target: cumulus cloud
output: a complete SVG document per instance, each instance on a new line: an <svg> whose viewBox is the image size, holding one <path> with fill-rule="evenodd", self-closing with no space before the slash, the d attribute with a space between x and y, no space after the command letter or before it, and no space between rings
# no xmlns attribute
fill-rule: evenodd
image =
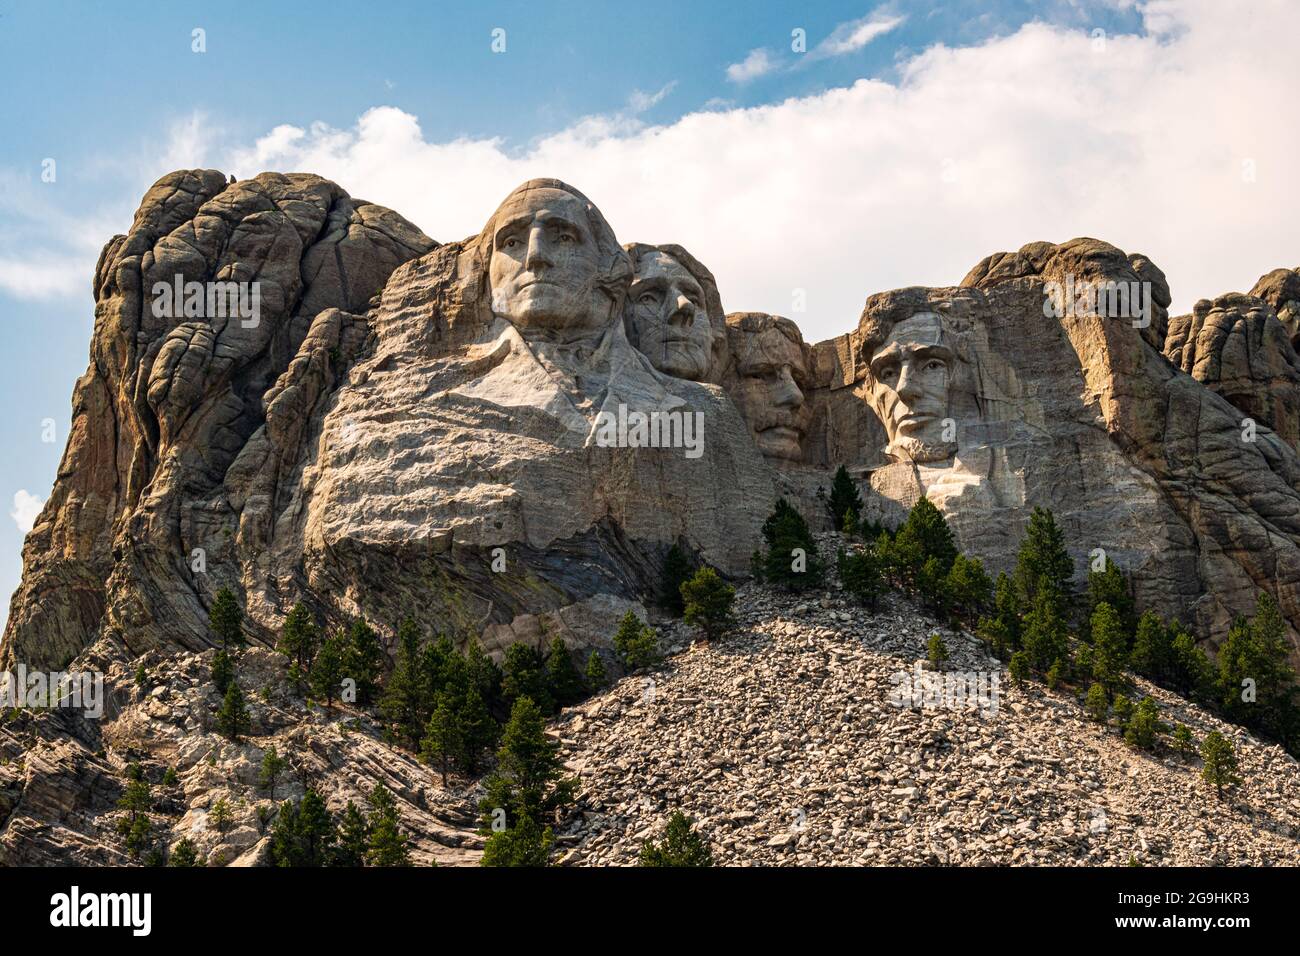
<svg viewBox="0 0 1300 956"><path fill-rule="evenodd" d="M242 178L266 169L312 170L336 180L354 194L395 208L440 241L476 233L502 196L526 177L553 176L572 182L600 204L622 241L681 242L716 273L727 309L788 313L813 340L851 329L868 293L912 284L953 285L985 255L1034 241L1093 236L1148 255L1167 272L1179 311L1203 296L1248 289L1263 272L1300 261L1294 230L1300 203L1292 178L1300 125L1290 121L1300 80L1300 59L1258 54L1276 38L1300 32L1300 7L1277 2L1243 17L1213 0L1148 3L1146 35L1095 39L1087 32L1036 24L968 48L933 47L902 63L897 83L875 80L759 108L702 110L665 125L595 117L515 150L499 139L425 140L416 117L388 106L369 110L352 129L280 127L224 160ZM798 290L806 296L807 312L795 312Z"/></svg>
<svg viewBox="0 0 1300 956"><path fill-rule="evenodd" d="M778 64L767 50L762 48L752 49L742 62L729 65L726 70L726 76L731 82L741 84L752 81L777 69Z"/></svg>
<svg viewBox="0 0 1300 956"><path fill-rule="evenodd" d="M369 110L351 127L281 125L251 144L229 148L198 120L178 125L167 154L248 177L264 170L310 170L336 180L354 195L391 206L442 242L474 234L510 188L531 176L556 176L577 185L602 207L622 241L681 242L716 272L726 308L790 314L814 341L852 328L867 294L900 286L955 284L983 256L1034 241L1093 236L1150 256L1169 276L1177 310L1186 311L1197 298L1250 287L1262 272L1300 262L1295 235L1300 199L1292 181L1300 124L1292 122L1300 59L1259 54L1300 30L1300 5L1261 2L1247 18L1215 0L1154 0L1144 6L1145 34L1095 39L1088 30L1037 24L967 47L936 46L900 62L895 81L872 80L766 106L739 109L718 101L666 125L646 125L634 109L667 91L631 98L627 112L591 118L522 146L499 139L428 140L415 116L389 106ZM39 291L58 277L56 260L15 257L0 247L0 287ZM97 245L123 226L98 232ZM808 309L797 312L801 289Z"/></svg>
<svg viewBox="0 0 1300 956"><path fill-rule="evenodd" d="M25 535L30 532L44 504L44 499L31 494L24 489L20 489L13 495L13 505L10 515L15 522L20 532Z"/></svg>

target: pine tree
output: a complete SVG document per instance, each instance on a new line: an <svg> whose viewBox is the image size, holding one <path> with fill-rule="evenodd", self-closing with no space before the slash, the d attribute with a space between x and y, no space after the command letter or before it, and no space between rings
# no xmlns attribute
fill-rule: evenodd
<svg viewBox="0 0 1300 956"><path fill-rule="evenodd" d="M503 659L503 671L502 692L506 702L511 704L521 697L531 698L543 713L549 715L555 712L554 702L549 689L544 659L538 650L517 641L508 648Z"/></svg>
<svg viewBox="0 0 1300 956"><path fill-rule="evenodd" d="M1133 705L1131 700L1126 696L1122 694L1115 694L1113 702L1113 708L1120 732L1122 733L1133 713Z"/></svg>
<svg viewBox="0 0 1300 956"><path fill-rule="evenodd" d="M946 578L944 589L954 610L969 619L975 618L986 610L993 597L993 585L979 560L958 554L955 558Z"/></svg>
<svg viewBox="0 0 1300 956"><path fill-rule="evenodd" d="M389 791L381 785L376 785L369 796L371 811L368 821L370 836L366 859L368 865L378 867L406 867L411 865L407 838L400 828L400 822L395 803Z"/></svg>
<svg viewBox="0 0 1300 956"><path fill-rule="evenodd" d="M1024 607L1035 608L1040 591L1049 591L1058 603L1058 616L1064 613L1066 596L1070 593L1070 583L1073 571L1073 564L1065 548L1063 531L1056 524L1052 511L1035 507L1018 551L1015 578L1019 600Z"/></svg>
<svg viewBox="0 0 1300 956"><path fill-rule="evenodd" d="M941 670L949 658L949 651L941 635L936 632L929 637L927 648L927 656L929 664L936 670Z"/></svg>
<svg viewBox="0 0 1300 956"><path fill-rule="evenodd" d="M202 865L193 842L188 838L182 838L172 850L167 862L167 867L197 867Z"/></svg>
<svg viewBox="0 0 1300 956"><path fill-rule="evenodd" d="M337 827L337 840L330 857L330 865L336 867L361 867L365 865L365 857L370 843L370 828L365 818L355 804L349 799Z"/></svg>
<svg viewBox="0 0 1300 956"><path fill-rule="evenodd" d="M1026 651L1017 651L1011 655L1008 667L1009 675L1013 683L1018 687L1023 686L1029 678L1031 671L1029 656Z"/></svg>
<svg viewBox="0 0 1300 956"><path fill-rule="evenodd" d="M1006 660L1021 647L1021 621L1019 600L1013 581L1004 573L999 573L994 592L992 615L979 619L977 632L981 638L987 641L1000 659Z"/></svg>
<svg viewBox="0 0 1300 956"><path fill-rule="evenodd" d="M319 630L310 612L302 603L297 602L286 617L277 646L278 650L297 666L296 674L303 675L308 673L320 642Z"/></svg>
<svg viewBox="0 0 1300 956"><path fill-rule="evenodd" d="M1170 626L1173 680L1174 687L1184 696L1197 700L1207 700L1214 691L1215 670L1204 651L1196 645L1194 637L1186 632L1176 620Z"/></svg>
<svg viewBox="0 0 1300 956"><path fill-rule="evenodd" d="M345 674L345 655L344 638L338 634L333 634L326 638L312 666L310 674L310 684L313 695L325 699L327 705L331 705L339 694Z"/></svg>
<svg viewBox="0 0 1300 956"><path fill-rule="evenodd" d="M873 548L866 548L850 554L841 549L837 556L837 569L840 580L844 588L856 601L865 606L873 608L877 606L880 595L885 591L885 582L882 575L879 561Z"/></svg>
<svg viewBox="0 0 1300 956"><path fill-rule="evenodd" d="M1055 690L1065 677L1066 665L1062 658L1057 658L1047 670L1045 677L1045 684L1049 690Z"/></svg>
<svg viewBox="0 0 1300 956"><path fill-rule="evenodd" d="M1099 683L1093 683L1089 688L1086 698L1085 709L1090 719L1099 723L1105 723L1110 707L1108 697L1105 687Z"/></svg>
<svg viewBox="0 0 1300 956"><path fill-rule="evenodd" d="M594 650L589 655L585 671L585 678L587 686L592 693L599 693L608 683L608 679L604 665L598 652Z"/></svg>
<svg viewBox="0 0 1300 956"><path fill-rule="evenodd" d="M1258 596L1255 618L1248 624L1240 618L1233 626L1218 654L1218 683L1220 704L1225 715L1233 721L1262 730L1287 745L1294 739L1300 727L1300 710L1296 704L1295 675L1286 661L1290 650L1286 637L1286 625L1274 598L1265 591ZM1244 689L1248 686L1254 687L1253 699L1248 699Z"/></svg>
<svg viewBox="0 0 1300 956"><path fill-rule="evenodd" d="M529 817L523 817L512 828L491 832L485 843L480 865L487 867L544 867L548 865L554 842L553 832L550 827L543 827Z"/></svg>
<svg viewBox="0 0 1300 956"><path fill-rule="evenodd" d="M1088 592L1088 611L1090 619L1099 604L1108 603L1118 616L1127 651L1132 644L1137 622L1133 597L1130 592L1127 580L1116 564L1107 557L1104 560L1104 569L1099 572L1090 569L1087 582Z"/></svg>
<svg viewBox="0 0 1300 956"><path fill-rule="evenodd" d="M1190 730L1186 725L1179 723L1174 727L1173 738L1174 749L1181 755L1189 755L1195 752L1196 748L1192 734Z"/></svg>
<svg viewBox="0 0 1300 956"><path fill-rule="evenodd" d="M565 778L558 745L546 736L542 714L531 699L522 696L516 700L503 733L496 771L486 782L487 795L480 804L486 834L491 833L492 811L499 808L505 811L508 828L526 817L540 824L573 801L577 781Z"/></svg>
<svg viewBox="0 0 1300 956"><path fill-rule="evenodd" d="M619 627L612 640L613 646L627 670L633 670L651 666L659 662L658 637L654 629L640 620L633 611L629 610L620 621Z"/></svg>
<svg viewBox="0 0 1300 956"><path fill-rule="evenodd" d="M444 691L439 695L437 704L428 722L421 747L421 759L430 765L440 767L443 787L447 786L448 763L453 756L462 752L464 746L463 733L454 704L449 694Z"/></svg>
<svg viewBox="0 0 1300 956"><path fill-rule="evenodd" d="M139 860L151 841L152 827L148 814L153 802L149 785L139 764L133 762L127 769L128 783L117 805L118 809L126 811L127 815L117 822L117 832L122 836L131 860Z"/></svg>
<svg viewBox="0 0 1300 956"><path fill-rule="evenodd" d="M657 845L648 840L644 843L639 856L639 865L643 867L710 867L714 864L708 842L693 827L693 821L679 811L675 811L668 822L662 841Z"/></svg>
<svg viewBox="0 0 1300 956"><path fill-rule="evenodd" d="M842 522L840 528L841 533L847 537L851 538L857 535L861 526L858 514L856 510L850 508L845 514Z"/></svg>
<svg viewBox="0 0 1300 956"><path fill-rule="evenodd" d="M861 513L863 505L857 486L842 463L834 474L828 505L836 528L844 528L846 515L851 512L856 516Z"/></svg>
<svg viewBox="0 0 1300 956"><path fill-rule="evenodd" d="M391 737L413 749L418 747L427 721L425 691L428 681L422 667L419 631L414 619L407 617L398 628L397 640L398 648L393 670L386 683L380 703L380 713L388 723ZM442 668L440 661L431 667L441 676Z"/></svg>
<svg viewBox="0 0 1300 956"><path fill-rule="evenodd" d="M681 585L691 577L695 568L683 549L675 543L666 554L662 569L662 580L660 602L662 607L676 617L680 617L684 611L684 604L680 590Z"/></svg>
<svg viewBox="0 0 1300 956"><path fill-rule="evenodd" d="M1133 645L1130 655L1130 665L1134 671L1159 683L1170 682L1173 678L1173 651L1170 632L1156 612L1148 610L1142 614L1137 624Z"/></svg>
<svg viewBox="0 0 1300 956"><path fill-rule="evenodd" d="M212 804L208 813L208 820L219 833L224 834L229 828L233 820L233 815L227 798L221 797Z"/></svg>
<svg viewBox="0 0 1300 956"><path fill-rule="evenodd" d="M1220 797L1225 789L1237 786L1242 782L1236 771L1238 766L1235 751L1230 741L1217 731L1212 731L1205 737L1201 747L1201 754L1203 762L1202 778L1215 788Z"/></svg>
<svg viewBox="0 0 1300 956"><path fill-rule="evenodd" d="M385 654L376 633L364 619L354 621L349 631L343 652L343 677L354 679L356 686L356 703L364 708L375 701L378 691L378 683Z"/></svg>
<svg viewBox="0 0 1300 956"><path fill-rule="evenodd" d="M250 719L243 693L236 681L232 680L228 687L221 707L216 715L216 724L218 731L233 742L238 742L243 735L249 731Z"/></svg>
<svg viewBox="0 0 1300 956"><path fill-rule="evenodd" d="M1045 585L1037 590L1033 608L1025 618L1022 639L1024 648L1034 669L1043 672L1058 660L1068 659L1068 639L1064 623L1060 615L1061 603L1057 593Z"/></svg>
<svg viewBox="0 0 1300 956"><path fill-rule="evenodd" d="M824 576L824 569L812 534L805 519L783 497L763 525L763 535L769 546L762 558L764 580L781 585L788 590L801 590L820 586Z"/></svg>
<svg viewBox="0 0 1300 956"><path fill-rule="evenodd" d="M691 580L682 586L682 593L685 600L684 618L687 624L701 628L707 641L717 640L735 625L732 610L735 598L735 589L724 583L715 570L709 567L699 569Z"/></svg>
<svg viewBox="0 0 1300 956"><path fill-rule="evenodd" d="M264 754L259 775L259 786L268 789L270 799L274 801L276 783L284 770L286 763L284 759L280 757L274 746L269 746Z"/></svg>
<svg viewBox="0 0 1300 956"><path fill-rule="evenodd" d="M224 650L242 646L246 643L242 630L243 613L233 592L228 588L223 587L218 592L209 613L210 626L215 639Z"/></svg>
<svg viewBox="0 0 1300 956"><path fill-rule="evenodd" d="M457 711L457 720L461 733L461 752L458 757L462 767L467 774L476 775L482 765L483 754L496 745L501 729L491 714L478 686L469 686Z"/></svg>
<svg viewBox="0 0 1300 956"><path fill-rule="evenodd" d="M234 677L234 665L228 653L222 649L215 651L211 665L211 680L219 695L224 696Z"/></svg>
<svg viewBox="0 0 1300 956"><path fill-rule="evenodd" d="M337 835L336 827L322 797L315 788L308 788L298 806L297 821L297 837L304 866L318 867L326 865Z"/></svg>
<svg viewBox="0 0 1300 956"><path fill-rule="evenodd" d="M910 588L915 586L927 562L934 558L936 571L940 577L946 577L958 553L953 535L943 515L927 497L922 496L911 509L907 517L892 539L891 548L904 585Z"/></svg>
<svg viewBox="0 0 1300 956"><path fill-rule="evenodd" d="M501 701L503 677L502 672L476 641L471 640L463 661L464 677L468 687L476 688L484 701L490 706L496 701Z"/></svg>
<svg viewBox="0 0 1300 956"><path fill-rule="evenodd" d="M915 590L923 605L937 617L942 619L947 617L951 604L950 596L947 590L947 574L939 558L931 557L925 560L915 578Z"/></svg>
<svg viewBox="0 0 1300 956"><path fill-rule="evenodd" d="M557 636L552 640L546 662L546 670L550 694L558 707L571 706L585 697L585 689L582 679L573 663L571 653L561 637Z"/></svg>
<svg viewBox="0 0 1300 956"><path fill-rule="evenodd" d="M1125 740L1131 745L1147 751L1154 750L1158 734L1168 729L1159 719L1159 711L1154 699L1144 696L1134 709L1123 730Z"/></svg>
<svg viewBox="0 0 1300 956"><path fill-rule="evenodd" d="M1091 676L1105 686L1109 692L1121 686L1127 655L1126 640L1119 614L1108 602L1101 602L1095 607L1091 620L1092 656Z"/></svg>

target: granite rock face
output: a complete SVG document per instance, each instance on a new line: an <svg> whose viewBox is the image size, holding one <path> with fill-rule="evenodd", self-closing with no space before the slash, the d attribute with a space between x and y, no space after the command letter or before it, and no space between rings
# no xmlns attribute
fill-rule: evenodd
<svg viewBox="0 0 1300 956"><path fill-rule="evenodd" d="M243 502L231 501L225 484L251 439L267 427L266 397L283 375L299 388L293 396L277 392L285 418L307 417L311 386L332 385L337 365L365 328L330 317L319 330L312 324L329 308L363 312L396 266L430 249L435 244L396 213L350 197L338 186L316 176L267 174L233 184L217 170L194 170L166 175L146 194L129 232L107 243L94 275L95 322L90 367L74 388L72 429L54 489L24 546L24 580L13 601L4 641L3 659L59 667L104 631L115 633L136 651L162 643L198 648L206 645L205 607L222 583L236 586L258 572L256 558L241 556L234 546ZM257 307L238 314L209 300L216 283L257 284ZM170 295L174 286L201 283L197 297ZM324 349L331 330L339 341Z"/></svg>
<svg viewBox="0 0 1300 956"><path fill-rule="evenodd" d="M1252 296L1232 294L1197 302L1192 314L1171 318L1164 351L1171 363L1215 391L1250 418L1271 428L1294 448L1300 448L1300 362L1287 331L1268 302Z"/></svg>
<svg viewBox="0 0 1300 956"><path fill-rule="evenodd" d="M870 295L853 332L809 346L791 320L762 313L725 314L713 275L681 246L621 245L599 208L559 180L531 180L509 194L478 235L440 246L408 222L315 176L268 174L233 184L215 170L167 175L146 196L130 232L106 245L95 279L96 324L90 369L75 387L73 429L53 494L24 546L25 571L0 651L3 661L58 667L102 637L134 656L154 648L207 648L207 607L223 585L240 595L253 637L269 643L294 602L304 601L327 626L364 614L387 636L408 613L428 630L481 641L492 651L558 634L572 646L603 646L625 610L650 611L663 554L675 543L734 578L744 575L776 496L789 496L817 527L827 520L819 495L841 463L860 479L868 516L893 524L922 493L943 508L966 550L1007 570L1032 507L1051 507L1064 527L1080 581L1100 548L1132 578L1139 605L1182 619L1213 639L1265 589L1275 593L1291 625L1300 624L1300 480L1295 353L1286 339L1289 279L1270 272L1253 297L1227 296L1170 320L1168 283L1150 259L1086 238L987 257L956 287L902 289ZM252 316L242 298L214 311L211 287L258 290Z"/></svg>

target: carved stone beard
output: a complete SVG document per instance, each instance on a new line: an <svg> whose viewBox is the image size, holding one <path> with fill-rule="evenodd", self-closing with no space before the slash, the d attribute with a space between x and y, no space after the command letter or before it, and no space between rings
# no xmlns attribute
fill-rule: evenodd
<svg viewBox="0 0 1300 956"><path fill-rule="evenodd" d="M889 444L885 450L888 455L897 460L910 460L917 463L935 463L949 460L956 454L957 446L955 442L930 443L917 438L900 435Z"/></svg>

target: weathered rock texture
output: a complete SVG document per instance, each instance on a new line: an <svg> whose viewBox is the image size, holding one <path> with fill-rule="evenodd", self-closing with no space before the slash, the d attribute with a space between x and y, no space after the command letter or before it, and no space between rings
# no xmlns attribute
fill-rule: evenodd
<svg viewBox="0 0 1300 956"><path fill-rule="evenodd" d="M363 312L395 267L435 246L422 232L389 210L351 198L336 185L316 176L267 174L231 185L220 171L199 170L169 174L147 192L128 235L112 238L101 255L94 279L96 318L89 370L75 386L71 433L54 489L24 546L25 574L5 632L4 659L58 667L103 632L116 634L134 652L162 644L199 648L206 645L205 609L218 587L266 577L270 555L237 548L243 530L296 484L296 447L254 482L246 463L274 430L284 442L300 438L316 402L326 400L341 366L367 333L364 321L336 311ZM258 282L261 312L255 323L233 318L155 315L153 287L179 276L185 281ZM259 494L249 506L246 488L254 483ZM206 573L194 572L196 558L206 563Z"/></svg>
<svg viewBox="0 0 1300 956"><path fill-rule="evenodd" d="M856 331L815 347L819 386L812 401L827 424L824 465L845 462L869 478L880 514L895 518L924 492L946 512L964 547L996 569L1009 569L1028 513L1035 505L1051 508L1066 531L1081 583L1091 550L1101 548L1131 576L1140 604L1189 622L1201 634L1221 637L1233 615L1251 612L1259 589L1274 591L1293 625L1300 620L1300 465L1292 445L1263 422L1251 441L1242 440L1241 413L1219 391L1223 347L1210 359L1216 339L1191 333L1189 322L1167 320L1168 288L1151 261L1088 238L1057 245L1037 243L983 260L955 289L900 289L869 297ZM1149 285L1151 306L1147 322L1074 309L1051 315L1051 283ZM920 330L901 339L910 348L930 333L913 316L937 315L948 373L924 388L880 380L898 372L881 365L906 322ZM938 394L953 428L950 447L928 440L894 455L880 450L895 438L889 414L920 407ZM1275 397L1270 416L1284 419L1286 358L1244 364L1231 393ZM1181 371L1163 355L1168 330L1172 357L1193 368L1215 368L1213 389ZM875 409L874 421L862 421L861 405ZM1268 355L1281 355L1275 335Z"/></svg>
<svg viewBox="0 0 1300 956"><path fill-rule="evenodd" d="M1295 448L1300 447L1300 362L1287 331L1267 302L1252 296L1232 294L1198 302L1190 315L1171 318L1164 351L1171 363L1215 391L1253 420L1268 426Z"/></svg>
<svg viewBox="0 0 1300 956"><path fill-rule="evenodd" d="M102 637L134 656L151 649L208 647L207 609L220 586L232 587L247 609L252 636L268 642L299 599L329 626L365 614L386 634L409 613L425 627L497 648L557 632L571 645L603 645L626 608L642 611L657 588L661 558L675 542L732 576L743 576L777 494L796 499L815 525L826 520L817 493L842 463L861 479L869 514L892 523L924 492L946 512L964 547L997 570L1009 567L1031 508L1049 506L1064 526L1081 581L1092 550L1101 548L1131 576L1139 604L1182 619L1212 640L1269 589L1293 625L1300 623L1300 463L1297 459L1296 357L1282 330L1293 306L1290 274L1265 276L1253 297L1228 297L1170 321L1166 279L1150 259L1086 238L987 257L957 287L904 289L870 295L854 331L809 347L791 321L755 312L727 317L709 271L678 246L622 246L592 201L558 180L532 180L511 193L477 236L440 246L403 219L314 176L269 174L232 184L214 170L167 175L147 194L130 232L109 242L95 275L96 324L90 369L75 388L73 429L53 493L24 547L25 578L13 602L0 660L57 667ZM182 280L259 282L262 309L257 323L203 314L156 316L154 285ZM715 334L709 371L642 354L628 338L675 320ZM1115 318L1097 305L1051 311L1054 287L1095 283L1144 291L1143 321ZM647 281L675 295L646 305L640 326L627 293ZM671 424L650 441L629 416ZM682 420L704 428L693 455ZM690 280L700 300L672 311ZM1246 441L1243 410L1261 426Z"/></svg>

